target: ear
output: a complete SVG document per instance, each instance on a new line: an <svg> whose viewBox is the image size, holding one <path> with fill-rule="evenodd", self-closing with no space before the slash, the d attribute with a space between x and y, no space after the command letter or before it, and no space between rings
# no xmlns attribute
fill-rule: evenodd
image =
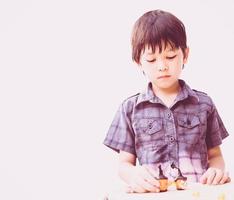
<svg viewBox="0 0 234 200"><path fill-rule="evenodd" d="M189 53L189 48L188 46L185 50L184 54L183 63L184 64L188 63L187 62L188 57Z"/></svg>

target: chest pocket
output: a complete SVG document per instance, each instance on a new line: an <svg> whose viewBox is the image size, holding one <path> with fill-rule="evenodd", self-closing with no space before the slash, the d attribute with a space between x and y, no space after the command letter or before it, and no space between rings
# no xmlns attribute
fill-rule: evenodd
<svg viewBox="0 0 234 200"><path fill-rule="evenodd" d="M182 116L178 116L177 119L177 126L178 140L181 142L190 144L194 144L198 143L201 135L201 123L199 117L195 115L184 115Z"/></svg>
<svg viewBox="0 0 234 200"><path fill-rule="evenodd" d="M136 141L138 144L147 143L155 143L156 141L160 141L164 140L165 136L164 136L162 119L160 118L151 118L147 119L139 119L135 124Z"/></svg>

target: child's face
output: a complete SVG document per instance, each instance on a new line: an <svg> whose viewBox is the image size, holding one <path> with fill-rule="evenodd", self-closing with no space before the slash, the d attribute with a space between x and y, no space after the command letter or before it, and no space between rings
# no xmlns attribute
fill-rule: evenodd
<svg viewBox="0 0 234 200"><path fill-rule="evenodd" d="M188 52L188 47L185 51L185 56L183 53L181 49L181 48L176 49L172 49L171 45L167 45L165 49L164 45L160 54L158 46L157 48L156 46L155 53L152 53L152 49L147 46L146 47L144 52L142 52L140 59L140 65L142 69L152 84L159 89L168 89L172 88L175 84L178 84L178 80L180 76L182 69L183 64L185 64L187 60Z"/></svg>

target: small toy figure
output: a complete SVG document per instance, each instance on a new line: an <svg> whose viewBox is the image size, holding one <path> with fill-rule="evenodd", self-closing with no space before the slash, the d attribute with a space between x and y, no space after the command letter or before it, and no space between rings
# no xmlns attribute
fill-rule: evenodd
<svg viewBox="0 0 234 200"><path fill-rule="evenodd" d="M171 165L172 169L174 169L174 168L178 170L178 176L175 181L176 185L176 189L178 190L182 190L186 189L187 181L187 177L184 177L181 172L181 171L178 167L177 168L173 162Z"/></svg>
<svg viewBox="0 0 234 200"><path fill-rule="evenodd" d="M159 166L159 178L156 179L158 179L160 184L160 189L159 187L160 191L160 192L164 192L167 191L168 185L168 178L164 175L160 164Z"/></svg>
<svg viewBox="0 0 234 200"><path fill-rule="evenodd" d="M160 186L160 192L166 192L169 186L170 185L175 185L177 190L182 190L186 189L187 183L187 177L183 176L180 169L178 167L177 168L173 162L171 165L172 170L173 169L177 169L178 170L178 174L176 179L172 182L170 183L172 184L169 184L168 178L163 174L163 171L160 164L159 167L159 177L155 179L159 180ZM173 184L171 183L175 183L176 184Z"/></svg>

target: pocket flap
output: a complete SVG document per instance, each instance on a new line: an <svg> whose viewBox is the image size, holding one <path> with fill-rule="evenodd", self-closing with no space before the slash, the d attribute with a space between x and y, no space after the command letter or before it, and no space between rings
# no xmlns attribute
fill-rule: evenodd
<svg viewBox="0 0 234 200"><path fill-rule="evenodd" d="M155 133L161 130L162 128L162 119L142 119L139 121L138 128L140 129L146 134L150 134L150 135Z"/></svg>
<svg viewBox="0 0 234 200"><path fill-rule="evenodd" d="M196 116L183 116L185 117L181 117L177 119L179 125L183 127L190 128L192 128L200 124L200 121L198 117Z"/></svg>

